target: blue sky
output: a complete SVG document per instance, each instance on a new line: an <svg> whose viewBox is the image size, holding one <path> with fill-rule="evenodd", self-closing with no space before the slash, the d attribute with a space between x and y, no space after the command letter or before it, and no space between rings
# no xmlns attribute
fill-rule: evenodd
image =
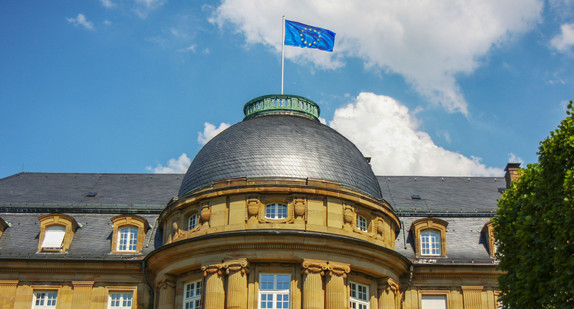
<svg viewBox="0 0 574 309"><path fill-rule="evenodd" d="M228 125L242 121L242 105L254 97L281 92L281 16L337 32L334 53L286 46L285 92L305 96L319 104L323 120L356 143L366 156L373 156L373 167L377 175L501 175L507 161L536 162L538 143L565 118L565 104L573 98L574 68L574 1L489 0L411 2L381 1L279 1L255 0L189 1L146 0L34 1L2 1L0 5L0 178L21 172L89 172L122 173L182 172L206 140Z"/></svg>

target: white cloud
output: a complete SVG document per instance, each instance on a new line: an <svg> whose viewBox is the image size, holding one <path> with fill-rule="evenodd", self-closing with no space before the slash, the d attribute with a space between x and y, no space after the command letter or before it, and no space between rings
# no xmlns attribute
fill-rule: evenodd
<svg viewBox="0 0 574 309"><path fill-rule="evenodd" d="M198 132L198 137L197 141L202 145L204 145L210 140L218 134L229 127L230 127L230 125L222 122L218 127L210 123L206 122L205 124L204 122L204 128L203 132Z"/></svg>
<svg viewBox="0 0 574 309"><path fill-rule="evenodd" d="M101 4L105 7L107 8L111 8L115 7L116 4L111 1L113 0L100 0Z"/></svg>
<svg viewBox="0 0 574 309"><path fill-rule="evenodd" d="M508 162L511 163L517 163L524 164L524 160L513 153L509 153L509 157Z"/></svg>
<svg viewBox="0 0 574 309"><path fill-rule="evenodd" d="M550 43L552 47L561 52L568 52L574 44L574 22L569 24L563 24L561 27L561 33L553 38Z"/></svg>
<svg viewBox="0 0 574 309"><path fill-rule="evenodd" d="M333 69L344 65L344 57L360 57L368 68L380 69L400 74L420 93L450 112L468 113L467 104L456 80L457 75L471 73L481 64L481 60L492 47L503 42L509 37L529 30L540 20L543 7L543 0L474 0L460 1L456 0L442 1L382 1L376 0L354 1L339 0L325 1L287 0L224 0L216 10L210 21L222 27L226 23L230 23L243 34L249 44L259 43L273 48L278 53L281 49L281 16L332 30L337 33L335 51L331 53L297 48L287 48L285 57L302 62L313 62L317 67Z"/></svg>
<svg viewBox="0 0 574 309"><path fill-rule="evenodd" d="M153 11L157 9L165 4L165 0L135 0L134 2L135 6L134 10L137 15L141 18L144 19Z"/></svg>
<svg viewBox="0 0 574 309"><path fill-rule="evenodd" d="M185 48L179 49L178 52L190 52L195 53L197 48L197 45L195 44L193 44Z"/></svg>
<svg viewBox="0 0 574 309"><path fill-rule="evenodd" d="M94 27L92 22L88 21L84 14L79 13L76 18L66 18L67 21L77 27L83 27L89 30L94 30Z"/></svg>
<svg viewBox="0 0 574 309"><path fill-rule="evenodd" d="M361 93L354 102L335 111L334 118L329 125L337 130L348 138L367 156L372 157L371 163L375 174L380 175L473 176L500 176L504 174L503 169L488 167L481 163L479 158L473 157L467 157L461 154L447 150L434 144L429 134L418 129L419 124L408 108L389 97L370 93Z"/></svg>
<svg viewBox="0 0 574 309"><path fill-rule="evenodd" d="M150 166L146 167L146 170L151 171L154 173L164 174L171 173L185 173L190 165L191 161L187 154L183 153L179 158L175 159L169 159L167 166L163 166L159 163L154 169Z"/></svg>

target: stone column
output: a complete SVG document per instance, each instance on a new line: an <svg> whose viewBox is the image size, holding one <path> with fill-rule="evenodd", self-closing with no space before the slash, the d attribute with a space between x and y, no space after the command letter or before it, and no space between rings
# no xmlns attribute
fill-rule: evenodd
<svg viewBox="0 0 574 309"><path fill-rule="evenodd" d="M326 261L318 260L304 260L302 264L303 268L303 304L302 309L324 309L324 296L322 276L324 275L324 271L327 269L327 265Z"/></svg>
<svg viewBox="0 0 574 309"><path fill-rule="evenodd" d="M347 275L350 271L350 266L347 264L332 262L328 262L327 269L326 277L325 294L325 309L341 309L348 308L349 304L347 294L347 288L345 282Z"/></svg>
<svg viewBox="0 0 574 309"><path fill-rule="evenodd" d="M170 275L166 275L157 283L157 287L158 297L157 295L158 303L158 309L173 309L175 304L174 305L175 299L175 283L176 279L175 276Z"/></svg>
<svg viewBox="0 0 574 309"><path fill-rule="evenodd" d="M223 264L214 264L212 265L202 266L202 271L204 272L205 280L205 294L204 309L224 309L225 305L225 296L223 272Z"/></svg>
<svg viewBox="0 0 574 309"><path fill-rule="evenodd" d="M386 278L378 283L379 289L379 309L400 309L400 301L402 296L399 285L394 279L390 278Z"/></svg>
<svg viewBox="0 0 574 309"><path fill-rule="evenodd" d="M228 276L226 296L227 300L226 309L243 309L247 307L248 288L247 284L248 268L248 261L245 259L240 259L226 262L226 272Z"/></svg>
<svg viewBox="0 0 574 309"><path fill-rule="evenodd" d="M482 299L482 292L484 288L483 286L461 286L463 297L464 309L477 309L484 308L487 306L483 306Z"/></svg>

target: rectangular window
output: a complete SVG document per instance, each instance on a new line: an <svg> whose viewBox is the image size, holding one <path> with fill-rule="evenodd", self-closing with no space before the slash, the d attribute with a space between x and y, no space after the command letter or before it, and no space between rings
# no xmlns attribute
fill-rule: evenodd
<svg viewBox="0 0 574 309"><path fill-rule="evenodd" d="M350 282L350 309L369 309L369 291L368 286L356 283Z"/></svg>
<svg viewBox="0 0 574 309"><path fill-rule="evenodd" d="M34 292L32 309L43 309L56 308L57 296L57 291L37 291L35 292Z"/></svg>
<svg viewBox="0 0 574 309"><path fill-rule="evenodd" d="M358 215L357 218L357 228L362 231L365 232L367 232L368 228L368 222L366 218L360 215Z"/></svg>
<svg viewBox="0 0 574 309"><path fill-rule="evenodd" d="M117 251L129 252L133 252L137 251L138 228L133 226L126 227L120 228L119 233L119 240L117 246Z"/></svg>
<svg viewBox="0 0 574 309"><path fill-rule="evenodd" d="M51 225L46 227L43 241L41 247L44 248L61 248L62 246L66 230L66 227L61 225Z"/></svg>
<svg viewBox="0 0 574 309"><path fill-rule="evenodd" d="M424 295L423 294L421 303L422 305L422 309L447 309L447 302L446 295Z"/></svg>
<svg viewBox="0 0 574 309"><path fill-rule="evenodd" d="M265 217L271 219L282 219L287 218L287 205L279 204L268 204L270 205L266 205L266 208Z"/></svg>
<svg viewBox="0 0 574 309"><path fill-rule="evenodd" d="M183 309L201 309L202 281L196 281L194 282L186 283L184 288L184 292Z"/></svg>
<svg viewBox="0 0 574 309"><path fill-rule="evenodd" d="M260 274L259 299L259 309L267 309L290 308L290 275L286 274Z"/></svg>
<svg viewBox="0 0 574 309"><path fill-rule="evenodd" d="M426 230L421 232L421 255L428 255L437 256L441 255L440 240L440 232L433 230Z"/></svg>
<svg viewBox="0 0 574 309"><path fill-rule="evenodd" d="M194 229L197 226L199 217L198 216L197 212L196 214L191 215L188 219L188 228L186 229L190 230Z"/></svg>
<svg viewBox="0 0 574 309"><path fill-rule="evenodd" d="M131 309L132 307L133 297L133 293L131 292L113 292L109 293L109 303L108 308L121 309Z"/></svg>

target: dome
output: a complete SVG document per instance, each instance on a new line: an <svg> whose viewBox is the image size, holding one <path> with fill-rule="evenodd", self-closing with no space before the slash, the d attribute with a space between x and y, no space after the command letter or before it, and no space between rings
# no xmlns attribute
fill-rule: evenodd
<svg viewBox="0 0 574 309"><path fill-rule="evenodd" d="M204 187L212 185L215 181L238 178L279 178L316 179L336 182L348 188L360 191L378 199L382 198L379 184L368 162L354 144L336 131L317 120L319 109L315 103L305 98L288 95L263 96L249 102L244 106L245 119L220 133L207 143L198 153L191 164L182 182L179 193L180 197Z"/></svg>

